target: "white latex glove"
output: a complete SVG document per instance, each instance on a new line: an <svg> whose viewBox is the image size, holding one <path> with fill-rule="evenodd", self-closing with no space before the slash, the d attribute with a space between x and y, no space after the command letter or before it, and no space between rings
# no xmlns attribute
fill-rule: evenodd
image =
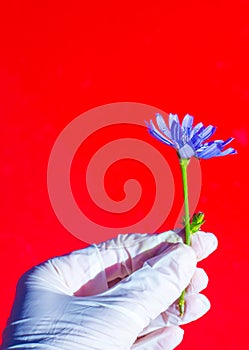
<svg viewBox="0 0 249 350"><path fill-rule="evenodd" d="M203 315L210 307L207 298L197 293L207 286L207 277L204 271L196 268L196 262L208 256L217 246L217 240L213 234L201 232L196 233L193 237L192 247L186 246L175 232L170 231L159 234L140 234L120 235L116 238L61 257L51 259L27 272L19 281L16 297L3 337L2 350L15 349L112 350L145 350L174 349L182 340L183 332L179 325L193 320ZM180 318L176 300L189 284L186 296L186 310L184 318Z"/></svg>

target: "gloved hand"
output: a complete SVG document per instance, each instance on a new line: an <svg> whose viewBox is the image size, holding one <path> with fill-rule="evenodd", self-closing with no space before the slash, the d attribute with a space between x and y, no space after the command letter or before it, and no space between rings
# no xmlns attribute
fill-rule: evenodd
<svg viewBox="0 0 249 350"><path fill-rule="evenodd" d="M203 270L196 268L196 263L210 254L218 246L214 234L199 232L193 236L192 247L183 244L181 236L172 231L159 234L138 234L120 235L116 238L63 256L51 259L24 274L18 284L16 298L3 337L2 350L13 349L113 350L146 350L173 349L182 341L183 331L179 325L192 321L206 313L210 306L207 298L199 293L207 284L208 278ZM187 286L185 315L181 319L177 305L177 299Z"/></svg>

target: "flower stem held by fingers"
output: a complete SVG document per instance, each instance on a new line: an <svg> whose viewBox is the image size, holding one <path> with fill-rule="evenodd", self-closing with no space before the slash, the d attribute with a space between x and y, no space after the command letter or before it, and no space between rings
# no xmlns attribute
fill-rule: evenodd
<svg viewBox="0 0 249 350"><path fill-rule="evenodd" d="M191 235L199 231L201 227L205 221L204 218L204 214L203 212L199 212L194 214L191 220L190 219L189 213L188 192L187 178L187 174L182 175L185 177L186 175L186 185L184 180L183 179L184 199L184 203L185 213L183 221L184 222L185 230L185 242L187 245L191 245ZM183 317L185 309L185 299L184 299L186 291L184 290L181 294L181 295L178 301L178 305L181 318L182 317ZM182 171L187 172L186 168Z"/></svg>

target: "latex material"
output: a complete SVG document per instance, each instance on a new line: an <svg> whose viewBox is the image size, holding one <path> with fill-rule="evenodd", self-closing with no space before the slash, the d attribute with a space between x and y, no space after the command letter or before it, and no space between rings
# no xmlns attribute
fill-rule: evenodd
<svg viewBox="0 0 249 350"><path fill-rule="evenodd" d="M210 307L209 300L198 292L207 286L208 279L204 271L196 268L197 261L209 255L218 246L214 234L199 232L193 236L193 248L187 246L182 243L181 235L171 231L159 234L139 234L121 235L116 238L61 257L51 259L27 272L19 281L16 298L9 321L4 333L3 349L72 349L107 350L124 349L145 350L174 349L182 340L183 332L179 325L195 320L204 314ZM176 301L183 289L188 286L186 298L186 312L184 318L180 319Z"/></svg>

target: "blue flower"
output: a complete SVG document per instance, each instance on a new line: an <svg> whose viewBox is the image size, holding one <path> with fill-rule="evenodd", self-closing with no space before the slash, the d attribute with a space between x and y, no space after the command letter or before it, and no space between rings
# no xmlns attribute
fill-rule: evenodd
<svg viewBox="0 0 249 350"><path fill-rule="evenodd" d="M169 114L169 125L167 126L162 116L157 112L156 118L158 129L155 126L152 120L147 124L149 133L157 139L170 146L176 149L178 156L182 159L189 159L192 157L207 159L214 157L238 153L234 148L228 148L224 150L225 146L231 142L234 138L230 138L225 141L221 140L217 140L208 142L204 142L213 135L216 129L214 126L210 125L206 127L201 123L199 123L193 127L193 117L187 114L184 118L181 126L177 114Z"/></svg>

